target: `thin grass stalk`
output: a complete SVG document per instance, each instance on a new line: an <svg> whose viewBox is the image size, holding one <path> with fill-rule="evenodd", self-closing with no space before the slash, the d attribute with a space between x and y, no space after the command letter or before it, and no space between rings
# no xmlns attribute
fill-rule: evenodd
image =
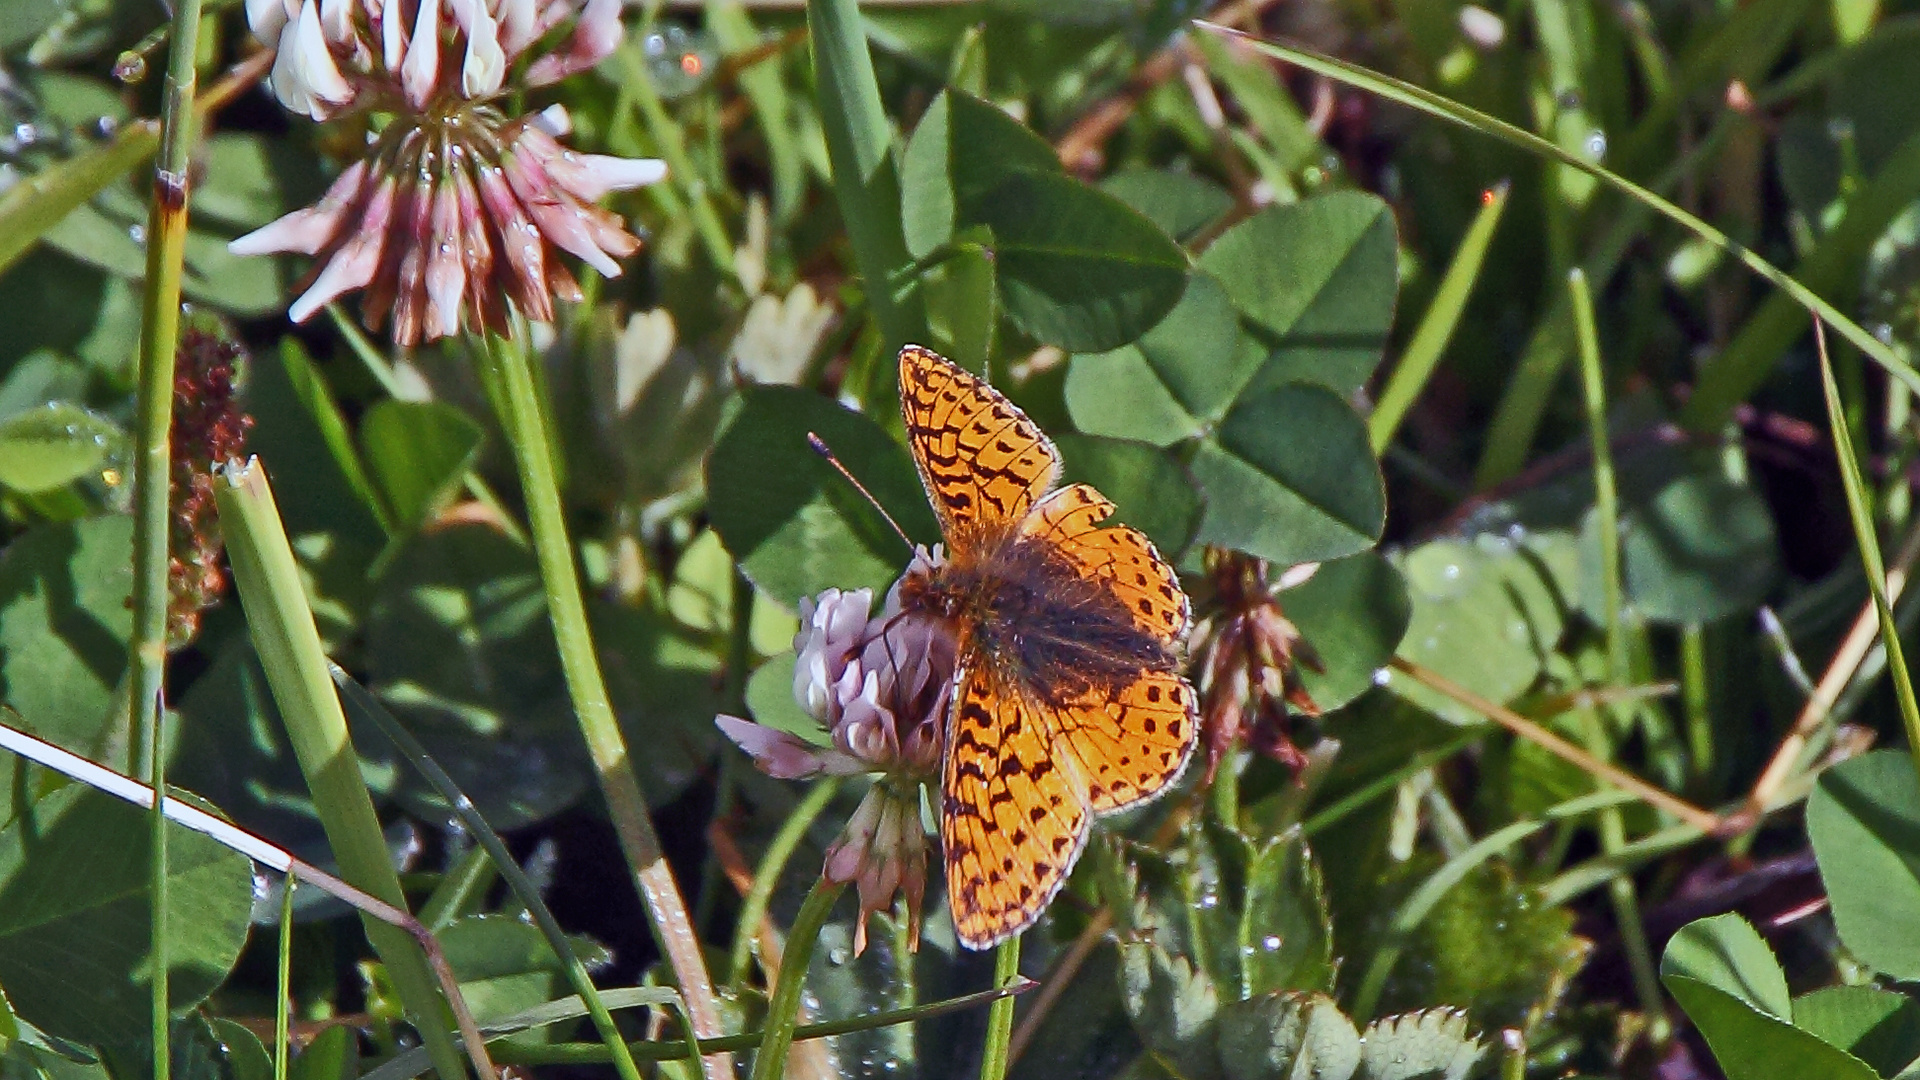
<svg viewBox="0 0 1920 1080"><path fill-rule="evenodd" d="M1619 523L1619 499L1606 416L1606 389L1592 300L1585 274L1576 267L1568 277L1590 443L1592 449L1596 523L1599 537L1608 680L1610 686L1621 686L1627 682L1627 668ZM1658 1024L1663 1009L1660 986L1631 876L1620 876L1609 883L1609 895L1642 1010ZM1598 823L1603 852L1615 853L1626 844L1624 824L1617 806L1600 811ZM1597 755L1608 753L1607 739L1597 727L1603 706L1595 705L1591 714L1595 728L1589 749Z"/></svg>
<svg viewBox="0 0 1920 1080"><path fill-rule="evenodd" d="M928 1019L983 1005L1032 988L1032 982L1024 982L1011 987L978 992L907 1008L880 1011L857 1017L799 1025L794 1029L793 1042L845 1035ZM604 1064L607 1059L604 1047L596 1043L511 1043L500 1047L498 1056L503 1062L532 1065L551 1064ZM628 1045L637 1058L652 1061L686 1060L689 1051L683 1042L638 1041ZM750 1031L717 1039L702 1046L733 1052L754 1049L764 1040L764 1031ZM406 1080L402 1077L368 1077L364 1080Z"/></svg>
<svg viewBox="0 0 1920 1080"><path fill-rule="evenodd" d="M766 1023L753 1066L752 1080L780 1080L784 1075L788 1051L796 1035L797 1019L808 968L815 946L829 914L844 885L833 882L822 875L810 890L790 928L773 991L769 999Z"/></svg>
<svg viewBox="0 0 1920 1080"><path fill-rule="evenodd" d="M139 360L136 441L133 474L134 536L133 622L129 643L130 725L138 770L157 793L166 792L163 722L168 610L171 465L170 435L188 207L190 157L195 138L196 56L201 0L180 0L171 17L171 47L162 95L160 145L147 226L148 243ZM153 1080L168 1080L171 1068L168 847L163 798L156 798L150 816L151 1037Z"/></svg>
<svg viewBox="0 0 1920 1080"><path fill-rule="evenodd" d="M1014 998L1007 997L995 1001L989 1008L988 1022L979 1080L1004 1080L1007 1071L1014 1015ZM1016 984L1020 980L1019 966L1021 934L1016 934L998 946L995 955L994 984L995 989Z"/></svg>
<svg viewBox="0 0 1920 1080"><path fill-rule="evenodd" d="M264 471L257 461L228 465L214 489L220 522L250 633L342 877L370 896L404 914L407 904L363 778L294 557ZM426 955L413 936L362 911L362 924L444 1080L456 1080L466 1074L460 1051L447 1031L455 1024Z"/></svg>
<svg viewBox="0 0 1920 1080"><path fill-rule="evenodd" d="M730 276L736 276L734 248L705 183L689 155L681 128L668 113L654 86L637 43L641 38L633 37L621 46L617 54L626 79L626 88L661 156L667 162L670 178L687 196L696 234L716 268Z"/></svg>
<svg viewBox="0 0 1920 1080"><path fill-rule="evenodd" d="M691 923L682 893L659 843L602 675L574 562L552 455L552 439L529 356L520 340L490 335L479 349L500 391L504 422L518 468L550 617L566 681L615 832L633 872L659 946L675 974L695 1033L703 1041L721 1033L719 1013L697 933ZM725 1054L704 1058L703 1067L710 1080L727 1080L733 1067Z"/></svg>
<svg viewBox="0 0 1920 1080"><path fill-rule="evenodd" d="M274 1062L274 1080L287 1080L290 1040L293 897L296 879L289 873L283 878L276 976L276 1000Z"/></svg>
<svg viewBox="0 0 1920 1080"><path fill-rule="evenodd" d="M580 996L621 1080L641 1080L637 1065L583 962L572 948L566 934L541 897L539 888L532 882L470 798L407 729L377 699L337 665L329 665L335 683L357 711L377 725L450 807L490 860L560 960L571 988Z"/></svg>
<svg viewBox="0 0 1920 1080"><path fill-rule="evenodd" d="M815 782L806 795L782 823L756 867L751 886L742 901L730 955L729 981L737 990L743 988L752 960L752 943L758 928L765 918L772 894L794 851L809 829L838 793L842 782L836 777L823 777Z"/></svg>
<svg viewBox="0 0 1920 1080"><path fill-rule="evenodd" d="M1469 299L1512 188L1509 182L1502 181L1491 189L1462 240L1427 309L1382 392L1368 422L1370 441L1376 456L1391 444L1399 427L1439 363Z"/></svg>
<svg viewBox="0 0 1920 1080"><path fill-rule="evenodd" d="M1895 618L1888 596L1887 576L1859 465L1852 452L1853 446L1824 334L1816 320L1815 327L1825 401L1849 513L1881 630L1881 637L1916 773L1920 775L1920 710L1904 655Z"/></svg>

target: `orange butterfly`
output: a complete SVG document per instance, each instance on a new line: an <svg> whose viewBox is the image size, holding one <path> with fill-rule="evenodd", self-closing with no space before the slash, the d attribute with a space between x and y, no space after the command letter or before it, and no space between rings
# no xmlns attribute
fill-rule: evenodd
<svg viewBox="0 0 1920 1080"><path fill-rule="evenodd" d="M1028 928L1057 893L1087 842L1091 817L1134 806L1165 791L1186 767L1196 743L1196 694L1178 672L1178 649L1190 623L1189 602L1173 570L1141 532L1123 525L1100 527L1116 507L1088 484L1055 489L1061 462L1056 448L1015 405L980 379L926 349L908 345L899 355L902 409L911 448L944 534L948 560L929 574L908 579L902 590L903 607L939 618L955 633L959 661L944 747L941 827L950 900L959 940L972 949L986 949Z"/></svg>

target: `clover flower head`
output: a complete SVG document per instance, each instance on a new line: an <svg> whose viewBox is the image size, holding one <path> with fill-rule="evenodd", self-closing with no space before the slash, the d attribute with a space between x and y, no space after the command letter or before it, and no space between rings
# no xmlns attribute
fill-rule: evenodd
<svg viewBox="0 0 1920 1080"><path fill-rule="evenodd" d="M911 925L917 931L928 844L920 813L920 788L938 773L956 663L956 643L945 625L925 615L903 611L900 585L912 576L929 574L944 558L922 548L875 614L871 590L829 590L801 603L801 627L795 638L794 698L823 728L818 742L733 716L719 716L717 726L771 776L794 779L825 775L875 774L877 778L826 857L827 879L858 886L862 911L855 948L864 948L866 915L889 906L896 892L905 894Z"/></svg>
<svg viewBox="0 0 1920 1080"><path fill-rule="evenodd" d="M564 250L610 278L641 244L618 216L593 204L604 195L659 181L666 167L657 161L577 153L560 144L572 125L559 105L530 117L509 117L497 102L507 89L548 84L600 61L618 45L622 31L618 0L322 0L248 0L248 19L257 37L278 47L271 85L285 107L320 121L356 109L379 109L393 115L361 159L347 168L321 199L231 243L235 254L294 253L315 256L315 264L288 315L299 323L344 294L364 289L363 316L376 330L391 317L393 340L405 346L478 329L508 330L512 308L534 322L552 321L555 299L576 301L582 292L558 256Z"/></svg>
<svg viewBox="0 0 1920 1080"><path fill-rule="evenodd" d="M1289 709L1298 715L1319 716L1319 710L1301 680L1300 669L1323 670L1319 658L1281 609L1266 561L1239 553L1210 548L1205 560L1221 610L1195 633L1195 654L1200 658L1202 731L1208 758L1208 780L1234 744L1243 741L1285 765L1297 769L1307 760L1290 738ZM1314 566L1291 569L1286 576L1310 577Z"/></svg>

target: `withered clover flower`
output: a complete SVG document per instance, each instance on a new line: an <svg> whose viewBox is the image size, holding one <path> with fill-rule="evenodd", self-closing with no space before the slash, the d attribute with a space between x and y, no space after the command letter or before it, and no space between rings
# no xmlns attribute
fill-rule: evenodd
<svg viewBox="0 0 1920 1080"><path fill-rule="evenodd" d="M906 897L910 940L917 942L929 844L921 816L920 790L937 777L956 662L955 642L941 624L929 618L901 613L901 582L937 567L941 554L921 549L875 615L871 590L829 590L801 604L802 627L795 637L794 697L830 738L830 745L806 741L790 733L728 715L716 718L721 731L752 756L762 771L778 778L871 774L875 780L824 859L827 880L857 885L861 905L855 940L856 953L864 950L867 916L891 907L896 892Z"/></svg>
<svg viewBox="0 0 1920 1080"><path fill-rule="evenodd" d="M172 489L169 558L168 648L181 649L197 635L203 613L219 601L227 584L220 560L225 547L214 504L213 468L242 455L252 419L241 410L236 395L237 367L244 362L244 353L223 330L210 321L185 328L177 350L171 438Z"/></svg>
<svg viewBox="0 0 1920 1080"><path fill-rule="evenodd" d="M1209 783L1222 759L1240 741L1295 770L1307 760L1291 739L1287 709L1312 718L1320 712L1300 679L1299 669L1323 670L1318 656L1282 612L1269 577L1269 563L1251 555L1210 547L1203 558L1213 586L1217 611L1200 625L1193 639ZM1310 575L1314 566L1294 568Z"/></svg>
<svg viewBox="0 0 1920 1080"><path fill-rule="evenodd" d="M299 323L346 293L364 289L363 316L377 330L390 316L392 340L403 346L483 328L507 330L510 305L533 322L552 321L555 299L578 301L581 291L554 249L566 251L611 278L640 244L618 216L593 204L607 193L655 183L666 174L662 162L577 153L561 145L571 121L558 105L532 117L509 117L497 103L507 90L547 85L603 60L622 39L619 0L247 0L248 20L257 38L279 49L270 82L284 106L320 121L357 109L391 115L361 160L348 167L316 205L289 214L229 245L236 254L294 253L315 256L315 264L288 315Z"/></svg>

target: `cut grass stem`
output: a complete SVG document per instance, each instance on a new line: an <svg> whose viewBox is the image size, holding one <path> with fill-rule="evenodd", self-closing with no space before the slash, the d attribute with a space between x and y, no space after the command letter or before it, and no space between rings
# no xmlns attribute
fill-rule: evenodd
<svg viewBox="0 0 1920 1080"><path fill-rule="evenodd" d="M1015 1001L1010 995L995 1001L989 1008L987 1031L983 1048L980 1080L1004 1080L1008 1067ZM994 988L1002 990L1020 983L1019 965L1022 934L1016 934L998 946L995 953Z"/></svg>

